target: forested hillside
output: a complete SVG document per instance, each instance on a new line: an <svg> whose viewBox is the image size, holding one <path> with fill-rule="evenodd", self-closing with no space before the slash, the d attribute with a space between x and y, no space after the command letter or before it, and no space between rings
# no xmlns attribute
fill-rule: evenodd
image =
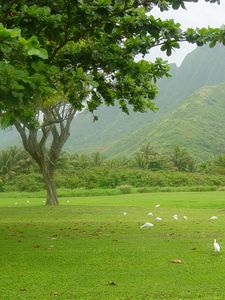
<svg viewBox="0 0 225 300"><path fill-rule="evenodd" d="M204 86L196 91L171 113L166 116L159 122L152 127L148 126L132 134L120 141L114 144L110 150L114 153L120 149L120 153L126 155L133 152L138 145L143 141L151 143L157 151L165 153L170 151L174 145L178 144L186 148L196 159L201 161L215 158L215 156L225 152L225 121L224 117L225 107L225 82L218 85L212 86Z"/></svg>

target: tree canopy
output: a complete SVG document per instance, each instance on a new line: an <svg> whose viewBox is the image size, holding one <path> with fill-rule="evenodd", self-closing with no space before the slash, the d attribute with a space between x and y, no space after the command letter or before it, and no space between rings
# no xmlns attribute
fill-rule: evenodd
<svg viewBox="0 0 225 300"><path fill-rule="evenodd" d="M215 29L209 28L181 30L180 24L176 23L172 20L163 21L151 14L153 7L158 6L162 10L185 8L185 2L196 2L198 1L164 0L147 1L143 0L85 0L33 1L12 1L0 1L0 37L1 41L0 52L0 111L2 122L6 124L13 124L15 119L19 118L30 122L40 107L62 97L71 103L76 110L81 110L86 106L92 113L100 104L113 105L118 102L122 110L127 113L130 106L136 111L144 112L148 109L155 109L154 99L157 93L155 82L163 76L169 76L169 67L160 57L153 62L144 60L136 61L135 56L140 53L144 56L154 47L158 46L170 56L173 49L179 48L179 43L184 40L199 45L207 43L212 47L218 42L224 42L225 36L225 29Z"/></svg>

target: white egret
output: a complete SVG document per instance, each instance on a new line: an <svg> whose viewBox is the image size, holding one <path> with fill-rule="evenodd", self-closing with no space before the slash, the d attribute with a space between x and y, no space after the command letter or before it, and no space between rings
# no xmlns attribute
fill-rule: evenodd
<svg viewBox="0 0 225 300"><path fill-rule="evenodd" d="M186 220L187 220L187 216L183 216L183 219Z"/></svg>
<svg viewBox="0 0 225 300"><path fill-rule="evenodd" d="M161 207L160 206L160 204L158 204L154 207L157 208Z"/></svg>
<svg viewBox="0 0 225 300"><path fill-rule="evenodd" d="M176 213L174 216L173 214L173 219L176 220L178 220L178 215Z"/></svg>
<svg viewBox="0 0 225 300"><path fill-rule="evenodd" d="M153 214L154 213L150 212L146 215L151 216L153 216Z"/></svg>
<svg viewBox="0 0 225 300"><path fill-rule="evenodd" d="M211 218L210 216L210 220L217 220L219 218L216 216L212 216Z"/></svg>
<svg viewBox="0 0 225 300"><path fill-rule="evenodd" d="M160 217L156 217L155 220L157 221L161 221L163 219Z"/></svg>
<svg viewBox="0 0 225 300"><path fill-rule="evenodd" d="M127 214L127 212L122 213L124 214L125 217Z"/></svg>
<svg viewBox="0 0 225 300"><path fill-rule="evenodd" d="M154 225L154 224L147 222L140 226L141 230L143 228L153 227Z"/></svg>
<svg viewBox="0 0 225 300"><path fill-rule="evenodd" d="M220 251L220 246L216 241L216 239L214 239L214 249L215 253L221 252Z"/></svg>

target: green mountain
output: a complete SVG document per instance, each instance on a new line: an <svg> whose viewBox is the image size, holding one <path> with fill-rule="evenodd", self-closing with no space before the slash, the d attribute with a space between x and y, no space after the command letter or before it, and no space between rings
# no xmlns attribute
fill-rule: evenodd
<svg viewBox="0 0 225 300"><path fill-rule="evenodd" d="M158 85L159 87L159 95L156 101L159 108L158 112L149 112L144 114L131 112L129 116L122 113L118 107L101 107L96 113L99 118L98 122L93 123L91 114L86 113L80 114L72 125L71 137L67 144L67 149L75 151L83 151L88 152L99 151L103 152L108 156L113 156L131 153L131 150L136 150L140 143L147 138L146 132L150 132L154 128L167 117L192 94L198 89L204 86L211 85L215 85L221 82L225 81L225 46L218 46L212 49L207 47L199 48L188 54L179 69L175 64L171 65L171 78L161 80Z"/></svg>
<svg viewBox="0 0 225 300"><path fill-rule="evenodd" d="M190 151L195 157L203 160L211 158L218 154L225 153L225 120L224 116L225 112L225 82L218 85L202 87L189 97L173 112L156 126L147 137L153 144L164 151L168 149L173 145L178 143Z"/></svg>
<svg viewBox="0 0 225 300"><path fill-rule="evenodd" d="M179 106L175 110L160 121L153 127L146 127L116 142L110 149L111 155L115 153L120 149L120 155L127 155L135 151L142 142L149 142L160 152L169 152L175 144L181 145L191 152L196 159L201 160L213 159L217 154L225 153L225 121L224 117L225 109L225 82L218 85L212 86L205 86L199 89L189 97Z"/></svg>
<svg viewBox="0 0 225 300"><path fill-rule="evenodd" d="M200 47L187 55L180 67L178 67L174 64L171 65L171 78L162 79L158 82L159 92L156 102L159 109L157 112L149 112L144 114L131 112L129 116L123 114L117 106L111 107L102 106L95 113L99 119L97 122L93 123L93 118L90 113L84 112L78 115L73 122L71 128L71 134L70 138L65 146L65 150L76 152L89 152L98 151L102 152L107 156L115 156L128 155L137 150L140 144L145 141L149 141L159 149L166 152L173 144L181 144L188 148L190 151L195 153L196 157L207 158L217 153L223 152L224 143L223 126L223 120L221 114L225 112L225 108L219 100L219 95L223 100L223 84L219 84L225 81L225 46L218 46L212 49L205 47ZM14 143L18 143L19 138L16 138L15 132L7 129L7 131L0 131L0 149ZM209 97L210 101L203 100L203 93L206 98ZM214 104L212 99L216 99Z"/></svg>

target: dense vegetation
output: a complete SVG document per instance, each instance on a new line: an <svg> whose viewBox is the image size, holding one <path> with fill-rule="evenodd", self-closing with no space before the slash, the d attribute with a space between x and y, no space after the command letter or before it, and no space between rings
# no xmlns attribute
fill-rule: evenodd
<svg viewBox="0 0 225 300"><path fill-rule="evenodd" d="M134 187L135 192L147 192L157 190L156 187L165 189L168 187L182 187L186 186L197 187L207 186L212 188L216 186L220 187L224 186L225 162L225 156L221 155L215 160L202 163L198 163L194 160L189 152L176 144L170 153L164 154L157 153L150 144L144 144L131 158L105 159L98 153L94 153L90 155L82 154L73 154L64 152L59 160L56 171L56 184L58 188L69 189L81 189L79 188L94 189L98 188L107 189L112 189L117 188L123 193L130 193ZM40 191L44 189L44 183L41 175L35 164L24 150L14 147L0 151L0 191Z"/></svg>

